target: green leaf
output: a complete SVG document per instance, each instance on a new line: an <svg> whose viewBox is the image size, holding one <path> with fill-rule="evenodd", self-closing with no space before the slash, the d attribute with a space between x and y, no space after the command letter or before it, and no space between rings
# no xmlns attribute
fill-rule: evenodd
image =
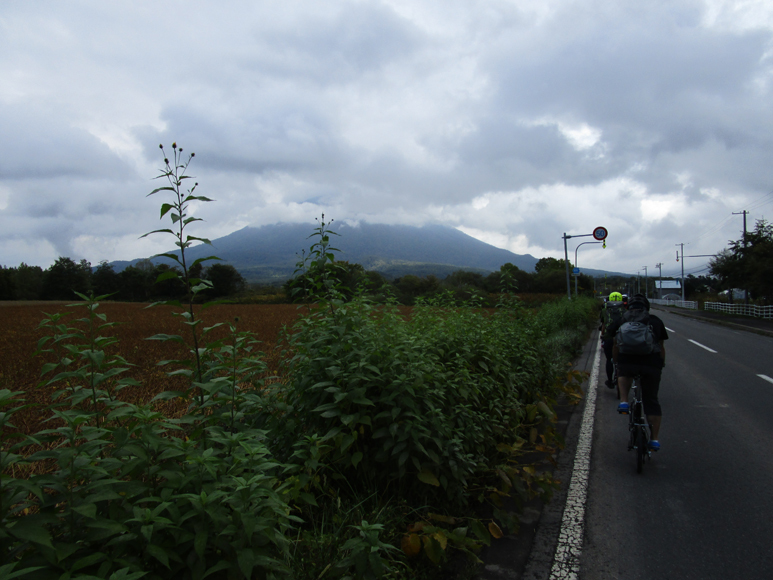
<svg viewBox="0 0 773 580"><path fill-rule="evenodd" d="M194 241L198 241L203 242L203 243L208 245L212 245L211 241L209 239L192 236L187 236L186 240L187 242Z"/></svg>
<svg viewBox="0 0 773 580"><path fill-rule="evenodd" d="M88 518L92 519L96 518L97 512L97 506L93 503L89 503L82 505L73 507L72 510Z"/></svg>
<svg viewBox="0 0 773 580"><path fill-rule="evenodd" d="M164 217L164 215L170 211L170 210L175 208L175 206L171 204L165 203L163 203L161 207L160 214L160 219Z"/></svg>
<svg viewBox="0 0 773 580"><path fill-rule="evenodd" d="M168 568L170 568L169 564L169 560L166 551L158 546L149 543L146 547L148 553Z"/></svg>
<svg viewBox="0 0 773 580"><path fill-rule="evenodd" d="M173 187L169 186L166 186L155 189L145 196L148 197L158 192L163 191L171 191L176 193L176 191Z"/></svg>
<svg viewBox="0 0 773 580"><path fill-rule="evenodd" d="M16 538L45 546L52 549L51 537L48 531L44 526L44 522L43 518L37 515L28 515L20 518L13 525L6 528L8 532Z"/></svg>
<svg viewBox="0 0 773 580"><path fill-rule="evenodd" d="M555 414L550 408L544 401L540 401L537 403L537 407L542 414L549 418L552 418Z"/></svg>
<svg viewBox="0 0 773 580"><path fill-rule="evenodd" d="M95 564L106 559L107 555L101 552L97 552L89 555L75 562L72 566L71 570L75 571Z"/></svg>
<svg viewBox="0 0 773 580"><path fill-rule="evenodd" d="M15 578L20 578L28 575L35 571L43 569L45 567L36 567L24 568L20 570L14 571L13 570L20 562L13 562L12 564L0 565L0 577L4 580L11 580Z"/></svg>
<svg viewBox="0 0 773 580"><path fill-rule="evenodd" d="M208 540L208 533L205 531L198 531L195 536L194 543L194 548L201 561L204 562L205 560L205 553Z"/></svg>
<svg viewBox="0 0 773 580"><path fill-rule="evenodd" d="M158 229L160 230L155 230L142 235L139 239L141 239L155 233L168 233L174 235L176 234L170 229Z"/></svg>
<svg viewBox="0 0 773 580"><path fill-rule="evenodd" d="M180 279L181 277L179 273L175 270L167 270L159 275L156 279L155 283L159 283L165 280L172 279Z"/></svg>
<svg viewBox="0 0 773 580"><path fill-rule="evenodd" d="M250 548L237 551L237 558L240 569L246 578L252 578L252 571L255 566L255 556L254 551Z"/></svg>
<svg viewBox="0 0 773 580"><path fill-rule="evenodd" d="M434 538L429 536L425 536L422 538L424 545L424 550L429 559L436 565L438 565L442 562L443 556L443 551L439 542Z"/></svg>
<svg viewBox="0 0 773 580"><path fill-rule="evenodd" d="M440 483L438 479L432 471L425 467L418 473L418 479L424 483L438 487Z"/></svg>

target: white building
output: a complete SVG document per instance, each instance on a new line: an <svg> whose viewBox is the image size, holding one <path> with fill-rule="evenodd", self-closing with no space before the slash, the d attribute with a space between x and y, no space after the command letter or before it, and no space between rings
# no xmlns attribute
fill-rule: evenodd
<svg viewBox="0 0 773 580"><path fill-rule="evenodd" d="M681 280L655 280L655 286L657 293L657 298L662 299L665 295L672 294L678 295L679 299L681 299Z"/></svg>

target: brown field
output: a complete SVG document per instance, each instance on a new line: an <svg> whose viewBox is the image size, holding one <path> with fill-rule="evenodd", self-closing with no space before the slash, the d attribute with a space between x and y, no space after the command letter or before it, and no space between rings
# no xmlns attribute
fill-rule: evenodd
<svg viewBox="0 0 773 580"><path fill-rule="evenodd" d="M64 321L70 326L77 326L75 321L88 313L84 308L68 308L65 302L0 302L0 389L5 388L15 392L24 391L25 403L34 405L14 415L13 422L19 432L30 434L53 425L44 422L50 415L48 408L51 402L51 394L62 387L57 385L39 386L42 364L54 361L50 355L35 355L38 341L47 331L37 328L47 313L72 312ZM176 343L146 340L156 334L180 334L188 341L190 330L181 323L182 319L172 315L173 308L160 306L148 309L146 304L128 303L102 303L97 311L106 315L107 321L120 323L99 333L105 336L115 336L120 341L108 349L107 356L119 354L134 366L122 376L130 376L142 384L138 387L128 387L121 391L121 399L137 403L149 401L158 393L183 387L182 379L167 377L166 372L172 368L158 366L156 362L167 359L187 358L183 346ZM250 304L246 305L218 305L197 313L207 326L220 322L233 322L238 316L237 330L255 332L270 370L275 373L281 359L276 346L282 327L293 323L300 311L296 305L284 304Z"/></svg>

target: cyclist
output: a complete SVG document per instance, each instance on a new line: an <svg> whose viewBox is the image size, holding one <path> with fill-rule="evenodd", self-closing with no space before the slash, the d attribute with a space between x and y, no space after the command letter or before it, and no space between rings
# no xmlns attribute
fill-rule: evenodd
<svg viewBox="0 0 773 580"><path fill-rule="evenodd" d="M649 314L650 306L648 299L643 294L636 294L630 299L623 323L612 325L615 335L624 322L636 320L650 326L656 347L654 351L648 354L633 354L620 352L617 336L613 348L613 358L618 368L618 381L621 401L618 406L618 413L627 414L629 410L628 395L633 379L637 375L641 377L641 392L644 410L651 428L650 449L656 451L660 449L658 437L661 424L662 412L658 397L662 369L665 365L666 350L663 342L669 338L662 320L655 315Z"/></svg>
<svg viewBox="0 0 773 580"><path fill-rule="evenodd" d="M616 321L620 321L624 312L623 297L621 293L617 292L612 292L609 296L600 314L601 324L601 334L602 346L606 361L606 373L607 375L606 386L611 389L616 387L613 378L614 369L613 360L613 352L614 334L610 333L611 327Z"/></svg>

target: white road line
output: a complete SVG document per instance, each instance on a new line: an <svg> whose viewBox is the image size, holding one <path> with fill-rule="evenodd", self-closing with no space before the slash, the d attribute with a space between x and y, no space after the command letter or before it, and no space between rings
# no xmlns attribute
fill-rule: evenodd
<svg viewBox="0 0 773 580"><path fill-rule="evenodd" d="M667 331L672 333L676 333L676 331L667 327L666 326Z"/></svg>
<svg viewBox="0 0 773 580"><path fill-rule="evenodd" d="M717 351L710 348L691 339L688 339L688 341L708 351L713 353L717 353Z"/></svg>
<svg viewBox="0 0 773 580"><path fill-rule="evenodd" d="M771 383L773 383L773 378L763 374L758 374L757 376Z"/></svg>
<svg viewBox="0 0 773 580"><path fill-rule="evenodd" d="M559 536L550 576L550 580L576 580L579 576L579 566L583 543L585 510L590 466L590 459L599 372L600 345L598 341L587 392L585 405L576 454Z"/></svg>

